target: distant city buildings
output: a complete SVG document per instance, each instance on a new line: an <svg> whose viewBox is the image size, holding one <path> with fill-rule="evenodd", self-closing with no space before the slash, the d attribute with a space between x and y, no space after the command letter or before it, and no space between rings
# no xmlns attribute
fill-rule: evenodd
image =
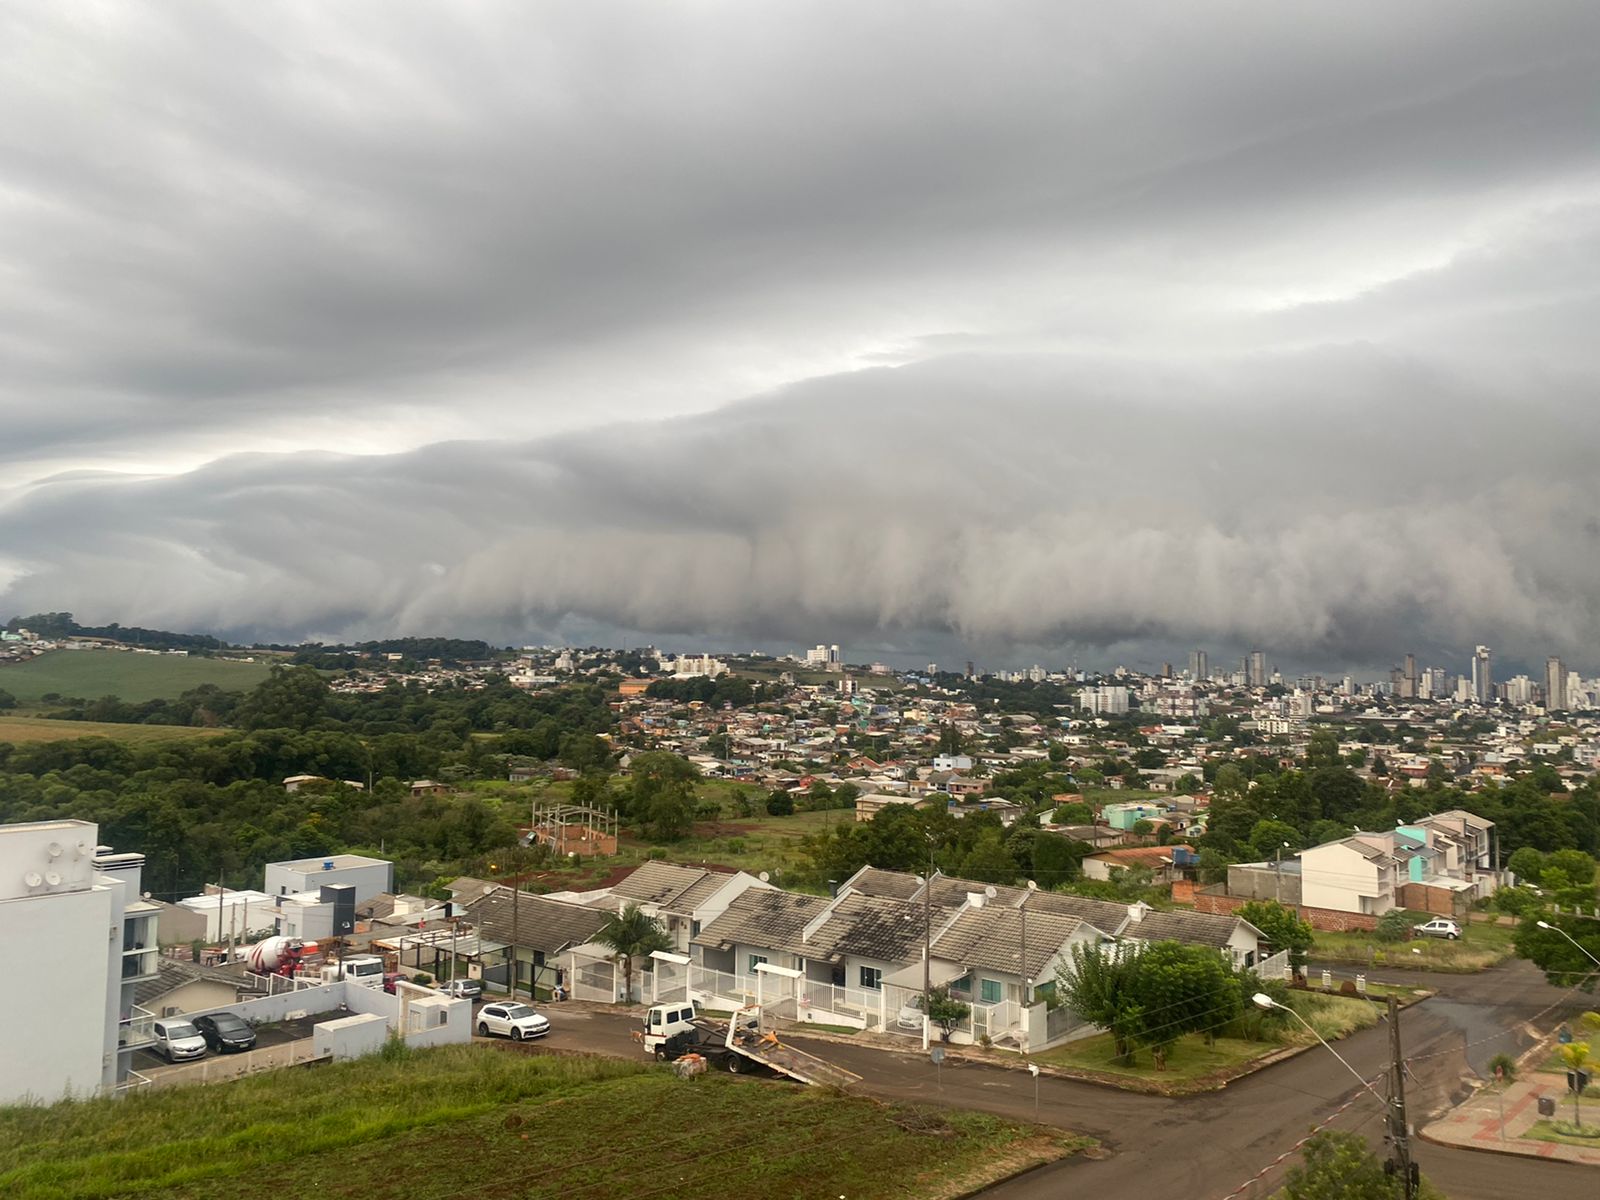
<svg viewBox="0 0 1600 1200"><path fill-rule="evenodd" d="M1206 682L1209 678L1208 654L1205 650L1196 649L1190 653L1189 672L1191 679L1197 682Z"/></svg>
<svg viewBox="0 0 1600 1200"><path fill-rule="evenodd" d="M843 657L839 644L819 644L805 653L805 663L809 668L836 671L843 669Z"/></svg>
<svg viewBox="0 0 1600 1200"><path fill-rule="evenodd" d="M1544 707L1549 711L1565 710L1568 706L1567 697L1567 672L1559 656L1550 656L1546 663L1544 694Z"/></svg>
<svg viewBox="0 0 1600 1200"><path fill-rule="evenodd" d="M1492 676L1491 651L1488 646L1477 645L1471 663L1471 698L1482 705L1492 703L1495 698Z"/></svg>

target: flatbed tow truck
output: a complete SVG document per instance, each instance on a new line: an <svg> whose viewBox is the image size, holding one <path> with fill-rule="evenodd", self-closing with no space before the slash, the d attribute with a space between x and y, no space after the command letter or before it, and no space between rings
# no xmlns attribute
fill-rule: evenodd
<svg viewBox="0 0 1600 1200"><path fill-rule="evenodd" d="M692 1004L655 1005L646 1013L643 1030L635 1033L647 1053L662 1061L675 1061L693 1053L704 1057L709 1065L737 1074L759 1065L803 1083L844 1087L860 1081L859 1075L782 1042L774 1031L762 1031L760 1006L752 1005L739 1009L728 1022L701 1017Z"/></svg>

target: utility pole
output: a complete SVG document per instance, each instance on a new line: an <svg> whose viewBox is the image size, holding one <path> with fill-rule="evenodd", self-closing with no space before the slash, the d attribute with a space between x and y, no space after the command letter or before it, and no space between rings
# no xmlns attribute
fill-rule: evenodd
<svg viewBox="0 0 1600 1200"><path fill-rule="evenodd" d="M517 885L515 874L513 874L512 886L513 896L512 935L510 950L510 964L509 977L510 999L515 1001L517 993L517 978L518 970L517 955L519 906L518 895L520 889Z"/></svg>
<svg viewBox="0 0 1600 1200"><path fill-rule="evenodd" d="M1395 997L1391 994L1388 998L1388 1013L1391 1046L1390 1131L1391 1149L1390 1170L1401 1177L1405 1200L1415 1200L1418 1191L1419 1175L1411 1157L1404 1087L1405 1065L1401 1048L1398 1005Z"/></svg>

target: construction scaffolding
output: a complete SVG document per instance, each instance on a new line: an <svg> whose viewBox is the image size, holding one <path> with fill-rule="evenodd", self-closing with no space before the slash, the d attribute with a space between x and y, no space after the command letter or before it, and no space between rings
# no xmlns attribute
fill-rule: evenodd
<svg viewBox="0 0 1600 1200"><path fill-rule="evenodd" d="M532 804L527 843L546 845L559 857L576 856L582 858L614 855L617 850L618 820L616 813L587 806L561 803L544 803L536 799Z"/></svg>

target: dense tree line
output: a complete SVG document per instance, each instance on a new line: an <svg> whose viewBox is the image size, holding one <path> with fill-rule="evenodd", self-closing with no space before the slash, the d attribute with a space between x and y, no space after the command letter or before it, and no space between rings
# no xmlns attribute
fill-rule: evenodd
<svg viewBox="0 0 1600 1200"><path fill-rule="evenodd" d="M282 667L234 704L230 715L241 728L212 739L141 745L101 738L13 745L0 742L0 823L70 817L98 822L106 843L147 855L149 889L160 894L191 894L220 877L235 887L258 881L266 861L354 850L382 853L396 862L399 886L421 887L514 840L514 827L480 798L410 795L411 779L501 777L508 754L560 760L577 769L609 767L610 749L600 735L611 722L601 689L583 686L530 694L505 685L437 690L395 686L375 695L335 696L314 670ZM301 773L329 780L288 794L282 780Z"/></svg>
<svg viewBox="0 0 1600 1200"><path fill-rule="evenodd" d="M372 660L391 654L401 654L403 663L415 664L436 661L449 668L466 663L481 663L505 658L509 652L481 640L440 637L404 637L345 644L308 643L296 646L274 646L269 648L292 652L291 663L325 669L349 669L359 666L372 666Z"/></svg>
<svg viewBox="0 0 1600 1200"><path fill-rule="evenodd" d="M14 617L6 623L6 629L13 632L24 627L36 635L52 640L79 637L105 638L159 649L182 649L206 651L227 649L229 644L209 635L154 630L135 626L125 627L115 623L99 627L79 625L70 612L53 612Z"/></svg>

